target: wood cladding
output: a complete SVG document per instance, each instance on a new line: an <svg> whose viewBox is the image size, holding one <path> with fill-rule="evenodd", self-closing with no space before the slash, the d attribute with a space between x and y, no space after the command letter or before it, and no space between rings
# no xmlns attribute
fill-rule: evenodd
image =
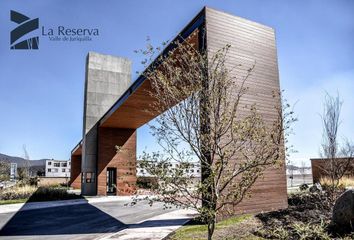
<svg viewBox="0 0 354 240"><path fill-rule="evenodd" d="M151 108L151 104L155 101L154 97L159 97L157 96L150 96L154 93L149 79L146 79L140 87L130 95L124 103L100 126L104 127L127 128L136 129L147 123L159 114L154 115L150 113L154 111ZM198 46L198 30L195 30L186 40L197 48ZM173 53L173 57L178 57L178 50Z"/></svg>
<svg viewBox="0 0 354 240"><path fill-rule="evenodd" d="M234 73L236 78L246 74L248 68L254 66L254 70L246 82L246 86L250 88L242 100L242 104L256 104L258 110L262 115L266 121L270 123L276 119L277 113L275 106L280 106L279 98L273 98L273 92L280 90L275 39L274 31L272 28L237 17L226 13L206 8L206 23L207 45L208 52L211 55L228 44L231 45L227 58L226 66L232 68L240 64L242 65ZM283 164L279 167L269 167L264 174L264 178L259 178L251 190L251 197L245 199L233 209L231 209L233 213L242 213L268 211L279 209L287 207L287 195L285 165L285 159L283 159ZM227 214L225 210L223 217Z"/></svg>
<svg viewBox="0 0 354 240"><path fill-rule="evenodd" d="M81 189L81 160L82 156L80 155L72 155L71 158L71 170L70 181L69 183L72 188L77 189Z"/></svg>
<svg viewBox="0 0 354 240"><path fill-rule="evenodd" d="M100 127L98 134L98 152L97 175L97 190L98 195L107 195L107 168L117 168L117 195L131 195L135 193L136 189L136 129L131 129L109 128ZM121 147L120 151L117 152L116 145Z"/></svg>

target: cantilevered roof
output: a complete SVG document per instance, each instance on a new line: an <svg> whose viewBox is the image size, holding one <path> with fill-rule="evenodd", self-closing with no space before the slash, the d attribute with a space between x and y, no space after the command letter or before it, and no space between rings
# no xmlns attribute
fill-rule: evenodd
<svg viewBox="0 0 354 240"><path fill-rule="evenodd" d="M150 121L155 117L146 111L150 106L151 102L154 101L153 97L148 93L152 90L150 82L142 73L112 106L100 119L97 123L99 127L104 127L125 128L136 129ZM163 51L160 56L165 55L176 47L176 41L182 41L191 36L193 32L194 32L204 25L205 21L205 6L197 15L174 39ZM204 47L204 38L200 38L197 34L190 40L200 47ZM71 153L73 155L77 155L81 154L81 149L82 139L74 148ZM150 66L158 64L156 58L151 64Z"/></svg>

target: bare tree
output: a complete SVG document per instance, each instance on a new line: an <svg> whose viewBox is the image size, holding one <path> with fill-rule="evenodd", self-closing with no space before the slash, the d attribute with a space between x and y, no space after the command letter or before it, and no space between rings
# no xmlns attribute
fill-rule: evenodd
<svg viewBox="0 0 354 240"><path fill-rule="evenodd" d="M243 97L247 92L246 81L252 73L254 66L246 67L238 65L231 69L226 66L226 60L230 45L226 46L214 54L201 52L187 39L181 43L176 41L176 50L158 58L159 66L149 66L143 74L151 83L150 95L155 100L147 111L154 115L162 113L150 127L152 133L156 138L163 151L150 153L144 152L140 162L140 167L145 169L152 175L158 178L158 186L152 190L156 197L148 198L151 202L158 201L187 208L194 208L199 212L200 216L208 225L208 239L212 238L218 213L231 211L246 197L250 194L250 189L266 168L272 166L280 166L285 157L284 150L284 130L288 128L293 121L292 112L283 112L282 107L275 106L277 114L273 122L267 124L257 109L257 105L248 106L243 102ZM191 167L191 161L199 160L201 167L201 182L194 186L192 180L185 174ZM148 49L142 51L147 57L144 63L148 63L157 53L159 49L148 45ZM270 93L278 104L281 100L279 93ZM170 167L170 161L179 162L177 169ZM231 72L237 70L241 73L236 77ZM290 107L286 103L285 110Z"/></svg>
<svg viewBox="0 0 354 240"><path fill-rule="evenodd" d="M352 167L354 163L353 156L354 158L354 145L347 139L344 140L344 143L341 147L338 140L338 132L340 124L340 117L342 102L338 94L334 97L326 93L324 104L324 109L322 117L323 127L323 131L321 149L320 153L322 158L325 158L324 163L321 168L325 175L330 178L330 192L334 193L335 189L338 187L340 180L348 171Z"/></svg>
<svg viewBox="0 0 354 240"><path fill-rule="evenodd" d="M20 179L24 179L25 180L29 179L30 175L30 158L25 144L23 144L22 149L23 149L23 153L24 163L23 167L20 168L18 172L19 176Z"/></svg>

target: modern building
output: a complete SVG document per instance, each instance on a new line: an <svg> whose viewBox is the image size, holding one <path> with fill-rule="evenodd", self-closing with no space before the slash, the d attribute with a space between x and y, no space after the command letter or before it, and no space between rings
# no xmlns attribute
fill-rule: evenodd
<svg viewBox="0 0 354 240"><path fill-rule="evenodd" d="M71 162L66 160L59 160L49 159L45 161L45 177L59 178L63 177L64 178L70 178L71 172Z"/></svg>
<svg viewBox="0 0 354 240"><path fill-rule="evenodd" d="M188 169L185 169L185 175L189 177L198 178L202 177L201 176L201 170L199 162L190 162L190 166L191 165ZM136 175L139 177L153 177L146 169L139 167L139 161L137 161L137 171ZM178 169L179 162L171 162L170 165L170 169L172 170L177 168Z"/></svg>
<svg viewBox="0 0 354 240"><path fill-rule="evenodd" d="M151 89L150 80L141 75L131 84L131 64L129 60L90 52L87 57L86 64L86 70L83 127L83 138L74 148L71 153L71 187L81 188L82 195L129 195L135 193L136 189L134 185L137 179L136 158L136 130L157 116L153 116L146 111L154 100L147 92ZM179 41L186 39L197 46L198 50L214 53L226 45L231 44L228 55L227 64L234 65L241 64L247 69L257 64L247 83L254 88L244 96L249 104L256 103L260 111L270 123L276 119L278 115L277 109L273 106L280 106L280 99L272 97L275 91L280 91L275 34L274 29L258 23L209 8L205 7L179 34L172 42ZM252 189L252 197L241 202L234 211L238 213L268 211L287 207L287 196L285 162L285 158L281 167L271 167L266 170L263 177L256 181ZM164 49L163 55L176 48L176 44L170 44ZM117 152L115 146L120 146L123 151ZM234 70L232 74L238 74Z"/></svg>

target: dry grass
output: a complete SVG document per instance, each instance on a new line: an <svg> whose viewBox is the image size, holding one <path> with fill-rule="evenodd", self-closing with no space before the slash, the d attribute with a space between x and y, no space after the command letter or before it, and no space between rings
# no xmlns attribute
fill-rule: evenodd
<svg viewBox="0 0 354 240"><path fill-rule="evenodd" d="M342 177L344 178L340 179L339 184L340 187L348 188L349 187L354 187L354 177ZM323 186L327 186L331 185L331 181L330 178L326 177L324 177L320 179L320 184Z"/></svg>
<svg viewBox="0 0 354 240"><path fill-rule="evenodd" d="M25 201L29 202L50 201L62 200L77 199L82 198L82 196L72 193L68 193L66 188L57 186L45 187L38 187L27 185L22 186L16 186L0 191L0 204L9 204L19 202L25 202Z"/></svg>
<svg viewBox="0 0 354 240"><path fill-rule="evenodd" d="M37 189L37 187L28 185L24 185L26 186L18 186L12 187L5 189L0 192L0 200L8 200L25 199L31 196Z"/></svg>

